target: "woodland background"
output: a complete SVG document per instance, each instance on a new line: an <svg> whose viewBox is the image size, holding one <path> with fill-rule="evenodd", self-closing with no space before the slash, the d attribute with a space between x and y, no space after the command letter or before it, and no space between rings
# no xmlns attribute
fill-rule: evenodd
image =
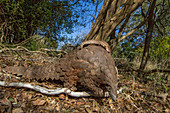
<svg viewBox="0 0 170 113"><path fill-rule="evenodd" d="M48 57L53 58L58 58L78 47L82 41L94 39L95 40L105 40L111 46L112 54L119 71L118 80L119 82L118 87L126 87L125 91L118 96L118 102L112 102L106 99L101 102L92 99L84 102L82 98L77 99L73 98L67 99L64 94L61 100L60 96L56 99L58 97L45 97L39 94L38 95L39 99L46 98L51 98L58 104L49 110L44 108L50 106L50 102L46 100L41 106L35 103L27 105L25 101L25 106L29 106L29 110L35 111L35 108L42 109L42 105L44 110L49 111L66 111L71 112L75 110L83 112L103 112L102 110L108 110L108 112L139 111L147 112L151 111L156 112L170 112L169 97L169 85L170 81L169 70L170 66L169 61L170 49L170 37L169 33L170 29L169 22L170 24L170 1L168 0L84 0L70 0L66 1L54 0L0 0L0 59L2 63L11 59L15 59L15 62L22 61L29 63L33 63L27 59L38 59L40 58L44 60ZM14 103L16 96L12 97L10 92L17 93L19 91L13 91L13 89L8 88L9 94L0 98L2 101L5 97L7 102ZM78 29L88 28L89 26L91 27L90 32L81 32L73 37L69 34L73 33ZM26 97L25 95L29 95L30 100L32 99L36 100L34 96L30 94L26 94L23 90L22 99ZM3 108L4 112L10 108L8 104ZM6 90L3 86L0 93L5 94ZM23 112L25 107L14 107L14 110L19 108ZM59 104L62 104L62 109L58 108ZM57 49L61 48L62 52ZM8 60L4 59L8 56ZM3 102L1 101L1 108ZM81 102L78 104L75 102Z"/></svg>

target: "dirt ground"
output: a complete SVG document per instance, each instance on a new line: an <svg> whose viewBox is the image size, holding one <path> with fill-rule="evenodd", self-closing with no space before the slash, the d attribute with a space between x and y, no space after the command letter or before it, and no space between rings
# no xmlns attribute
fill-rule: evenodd
<svg viewBox="0 0 170 113"><path fill-rule="evenodd" d="M88 113L124 113L128 112L145 113L159 113L161 112L170 113L170 106L169 85L169 81L165 78L169 75L166 73L160 75L161 79L158 77L152 77L155 75L149 75L146 77L141 79L134 73L119 73L118 78L118 89L123 88L123 90L119 95L118 93L117 101L112 101L110 97L106 98L85 97L75 98L71 97L65 94L61 94L53 96L45 95L30 89L13 87L8 87L0 86L0 113L50 113ZM4 74L1 67L0 80L1 81L16 82L20 82L40 85L41 86L56 87L55 82L50 83L49 81L45 81L41 82L37 81L29 81L23 78L19 79L17 78L21 78L15 75ZM0 60L0 64L7 63L7 61L2 58ZM8 64L12 63L8 61L8 62Z"/></svg>

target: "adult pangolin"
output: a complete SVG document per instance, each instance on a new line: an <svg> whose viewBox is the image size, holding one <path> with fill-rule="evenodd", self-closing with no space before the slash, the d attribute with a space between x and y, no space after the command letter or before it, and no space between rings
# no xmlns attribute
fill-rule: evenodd
<svg viewBox="0 0 170 113"><path fill-rule="evenodd" d="M100 40L98 44L97 44L95 40L95 44L88 43L84 43L88 46L83 46L79 49L77 49L64 56L64 57L52 63L44 65L35 65L31 67L28 68L20 66L10 66L5 68L6 71L15 74L19 74L29 79L37 79L45 80L43 79L49 80L47 79L57 80L61 80L64 84L64 86L73 90L76 90L77 84L79 84L90 90L97 96L103 96L104 91L109 91L110 95L113 100L116 100L117 90L117 71L112 57L110 53L106 48L107 45L102 46ZM103 45L103 40L102 43Z"/></svg>

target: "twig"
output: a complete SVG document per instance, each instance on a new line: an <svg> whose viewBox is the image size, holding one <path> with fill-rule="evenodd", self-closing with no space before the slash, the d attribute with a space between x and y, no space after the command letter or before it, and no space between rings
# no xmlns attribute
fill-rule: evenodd
<svg viewBox="0 0 170 113"><path fill-rule="evenodd" d="M33 36L31 36L23 41L17 44L14 44L14 45L4 45L8 47L15 47L16 46L22 45L26 43L30 40L32 39L35 38L37 40L42 38L37 38L37 37L39 37L39 35L33 35ZM36 38L37 38L37 39Z"/></svg>
<svg viewBox="0 0 170 113"><path fill-rule="evenodd" d="M22 49L28 52L33 53L38 53L47 55L47 54L41 51L30 51L24 47L22 46L17 46L17 49L21 48Z"/></svg>
<svg viewBox="0 0 170 113"><path fill-rule="evenodd" d="M135 92L140 94L152 96L162 98L165 103L166 100L168 96L169 99L170 95L169 97L168 93L157 94L151 93L153 92L140 91L135 91Z"/></svg>
<svg viewBox="0 0 170 113"><path fill-rule="evenodd" d="M0 43L0 46L4 48L0 50L0 53L4 51L4 50L8 50L11 54L12 53L10 48L6 47L4 44Z"/></svg>
<svg viewBox="0 0 170 113"><path fill-rule="evenodd" d="M166 101L167 98L170 98L170 94L169 96L168 93L157 94L150 92L145 91L141 91L133 90L133 93L134 92L142 95L146 95L151 96L158 97L163 99L163 101ZM131 89L125 89L124 87L125 91L132 91Z"/></svg>
<svg viewBox="0 0 170 113"><path fill-rule="evenodd" d="M54 52L58 52L62 53L62 52L67 54L67 52L63 50L58 50L52 49L42 48L39 50L43 51Z"/></svg>

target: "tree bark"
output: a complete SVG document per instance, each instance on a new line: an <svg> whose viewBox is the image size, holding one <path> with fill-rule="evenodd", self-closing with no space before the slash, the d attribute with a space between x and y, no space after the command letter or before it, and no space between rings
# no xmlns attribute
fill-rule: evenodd
<svg viewBox="0 0 170 113"><path fill-rule="evenodd" d="M143 71L144 70L147 63L148 58L149 54L150 40L151 42L152 35L154 24L154 19L153 19L155 4L156 4L156 0L152 0L151 4L149 10L150 8L148 15L148 17L147 26L148 24L147 28L147 32L146 36L144 49L142 59L140 66L140 68L139 69Z"/></svg>
<svg viewBox="0 0 170 113"><path fill-rule="evenodd" d="M85 40L93 40L91 39L98 40L105 40L114 33L113 32L116 28L124 19L128 18L131 14L132 13L142 4L144 0L105 0L103 5L94 24L91 29L91 30L87 36ZM113 36L112 38L116 38L115 39L117 38Z"/></svg>

